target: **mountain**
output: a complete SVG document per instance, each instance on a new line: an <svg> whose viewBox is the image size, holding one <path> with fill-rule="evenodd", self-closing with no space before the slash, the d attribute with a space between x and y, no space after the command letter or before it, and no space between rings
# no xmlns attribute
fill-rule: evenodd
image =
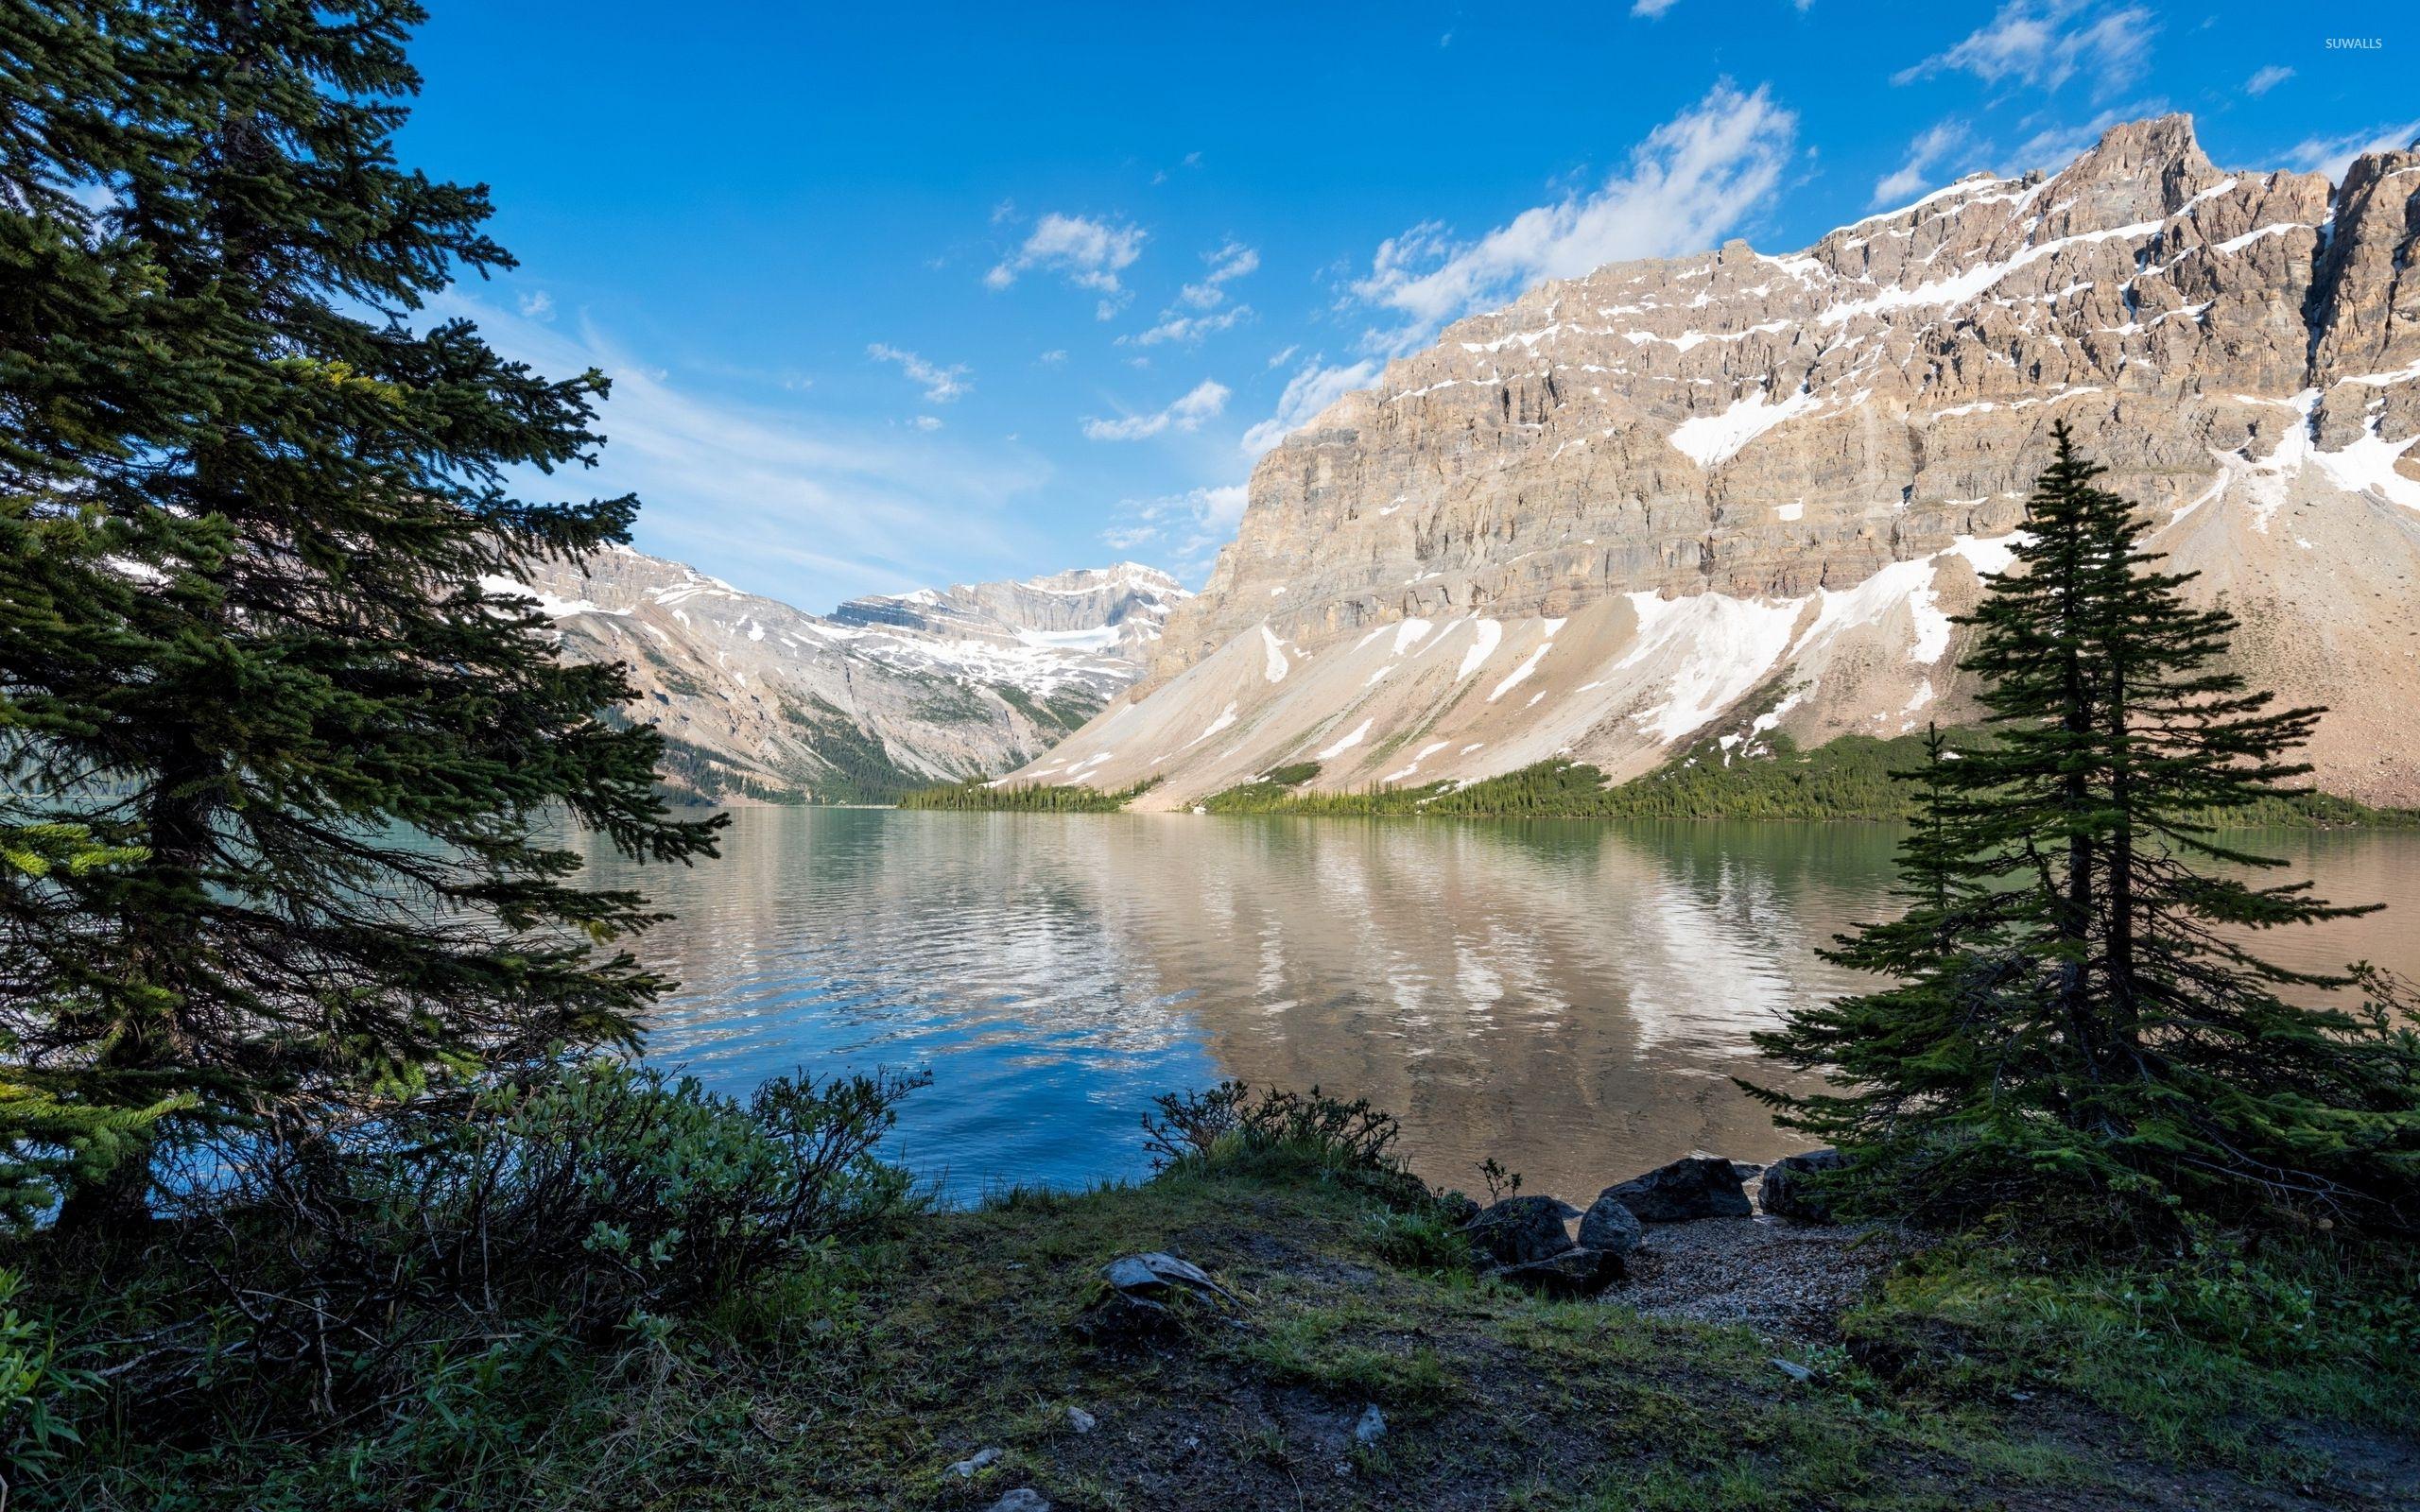
<svg viewBox="0 0 2420 1512"><path fill-rule="evenodd" d="M623 661L640 696L631 713L656 722L666 737L666 781L677 790L707 801L859 801L885 799L907 788L1003 771L1038 756L1140 676L1169 611L1190 595L1165 573L1132 563L1028 579L854 599L824 617L741 591L683 564L621 548L494 587L534 598L575 659Z"/></svg>
<svg viewBox="0 0 2420 1512"><path fill-rule="evenodd" d="M1977 601L1980 572L2002 566L2054 418L2071 423L2118 488L2165 522L2153 542L2241 616L2243 668L2293 701L2330 705L2311 754L2326 789L2377 803L2420 802L2420 152L2364 155L2338 185L2314 173L2220 171L2201 151L2186 116L2120 125L2055 176L1975 177L1779 257L1737 241L1695 257L1615 264L1460 322L1289 437L1256 465L1241 524L1201 594L1172 612L1147 678L1017 779L1116 787L1161 776L1146 802L1173 807L1290 763L1319 762L1322 789L1476 779L1564 755L1631 777L1686 748L1753 756L1776 730L1806 747L1850 731L1896 734L1969 714L1952 615Z"/></svg>

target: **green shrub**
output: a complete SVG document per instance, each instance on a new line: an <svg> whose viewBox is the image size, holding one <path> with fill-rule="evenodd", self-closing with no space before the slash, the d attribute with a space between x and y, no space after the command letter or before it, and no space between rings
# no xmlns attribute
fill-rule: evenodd
<svg viewBox="0 0 2420 1512"><path fill-rule="evenodd" d="M23 1282L17 1271L0 1268L0 1500L8 1485L20 1484L60 1460L61 1444L78 1444L81 1439L62 1411L68 1400L93 1394L98 1380L89 1372L61 1366L50 1328L23 1314L14 1303Z"/></svg>
<svg viewBox="0 0 2420 1512"><path fill-rule="evenodd" d="M466 1115L403 1121L372 1148L338 1162L336 1190L320 1200L346 1216L341 1234L327 1234L325 1263L342 1275L390 1269L400 1260L418 1272L423 1286L452 1296L493 1296L501 1289L539 1287L579 1326L620 1323L632 1313L684 1313L746 1285L777 1261L890 1217L908 1198L909 1177L873 1156L910 1082L891 1077L774 1078L743 1102L655 1069L601 1060L565 1069L533 1085L504 1085L480 1094ZM316 1178L293 1170L271 1177L285 1191Z"/></svg>
<svg viewBox="0 0 2420 1512"><path fill-rule="evenodd" d="M1146 1114L1142 1121L1153 1167L1161 1173L1309 1173L1346 1182L1400 1209L1414 1209L1431 1200L1427 1186L1409 1173L1394 1147L1401 1134L1398 1122L1362 1099L1347 1101L1327 1096L1315 1086L1306 1093L1273 1088L1253 1091L1247 1083L1230 1080L1206 1091L1165 1094L1154 1099L1157 1115Z"/></svg>

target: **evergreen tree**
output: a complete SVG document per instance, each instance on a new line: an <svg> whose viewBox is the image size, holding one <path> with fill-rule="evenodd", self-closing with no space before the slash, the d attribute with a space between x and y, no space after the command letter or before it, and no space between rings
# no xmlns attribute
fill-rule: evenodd
<svg viewBox="0 0 2420 1512"><path fill-rule="evenodd" d="M1764 1093L1790 1125L1842 1144L1898 1201L1972 1206L2059 1191L2090 1193L2124 1211L2295 1208L2388 1225L2420 1223L2420 1046L2380 978L2296 971L2263 959L2247 941L2257 931L2369 912L2319 901L2303 882L2260 883L2258 872L2286 863L2238 847L2204 816L2296 795L2308 766L2290 760L2322 711L2277 708L2222 663L2236 622L2223 609L2196 609L2141 541L2148 527L2058 425L2053 461L2036 482L2011 573L1988 576L1968 658L1994 741L1953 754L1932 740L1916 830L1901 856L1906 915L1846 936L1832 959L1896 979L1891 987L1799 1014L1759 1045L1787 1065L1829 1072L1841 1090L1801 1097ZM2350 987L2366 989L2362 1006L2308 1006Z"/></svg>
<svg viewBox="0 0 2420 1512"><path fill-rule="evenodd" d="M550 381L496 355L467 320L412 323L426 298L460 273L512 266L483 232L487 194L399 167L390 146L417 80L403 47L420 9L401 0L50 0L9 8L0 34L9 81L0 149L0 827L72 822L125 865L0 869L0 1002L11 1085L123 1130L126 1112L172 1109L159 1127L180 1136L236 1125L295 1137L553 1044L628 1040L635 1014L665 985L616 943L656 919L637 894L577 886L578 855L548 835L567 820L654 861L712 854L714 823L669 821L651 783L658 736L601 717L631 694L618 667L565 666L535 605L497 582L625 538L636 501L525 502L507 480L593 461L601 373ZM104 1180L88 1163L61 1221L139 1218L148 1181L140 1149Z"/></svg>

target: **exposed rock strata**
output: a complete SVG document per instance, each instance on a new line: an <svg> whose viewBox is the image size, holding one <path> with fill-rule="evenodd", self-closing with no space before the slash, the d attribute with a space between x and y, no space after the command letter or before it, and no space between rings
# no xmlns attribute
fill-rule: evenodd
<svg viewBox="0 0 2420 1512"><path fill-rule="evenodd" d="M1564 754L1631 776L1685 743L1727 733L1726 754L1777 729L1806 745L1852 730L1894 734L1963 713L1952 614L1974 603L1981 572L2002 564L2053 418L2074 425L2119 488L2165 522L2154 541L2241 615L2244 669L2291 700L2332 706L2312 752L2326 788L2377 802L2420 803L2420 152L2371 153L2337 186L2319 174L2221 171L2200 151L2185 116L2122 125L2058 175L1971 179L1777 258L1736 241L1696 257L1614 265L1463 321L1289 437L1255 468L1241 527L1201 596L1172 613L1146 680L1020 777L1115 786L1162 776L1148 802L1175 807L1288 762L1318 760L1322 788L1474 779Z"/></svg>

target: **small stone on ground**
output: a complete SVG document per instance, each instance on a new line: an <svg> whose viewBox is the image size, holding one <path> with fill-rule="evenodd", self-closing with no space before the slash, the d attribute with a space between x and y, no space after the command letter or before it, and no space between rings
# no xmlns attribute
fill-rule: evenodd
<svg viewBox="0 0 2420 1512"><path fill-rule="evenodd" d="M1844 1228L1810 1227L1755 1218L1720 1218L1653 1228L1645 1247L1627 1257L1632 1282L1605 1296L1648 1314L1715 1323L1743 1324L1777 1334L1824 1344L1837 1340L1836 1315L1858 1297L1869 1279L1905 1254L1909 1246L1888 1231Z"/></svg>

